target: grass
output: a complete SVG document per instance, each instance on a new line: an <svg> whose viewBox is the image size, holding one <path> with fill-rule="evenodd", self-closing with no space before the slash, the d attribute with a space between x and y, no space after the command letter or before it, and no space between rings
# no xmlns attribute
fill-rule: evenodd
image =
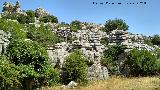
<svg viewBox="0 0 160 90"><path fill-rule="evenodd" d="M89 82L89 84L85 86L79 86L75 89L78 90L160 90L160 77L136 77L132 78L118 77L113 77L115 76L109 78L109 79L102 81L103 80ZM46 87L41 90L70 90L68 89L64 89L64 88L62 89L61 86L57 86L53 87Z"/></svg>

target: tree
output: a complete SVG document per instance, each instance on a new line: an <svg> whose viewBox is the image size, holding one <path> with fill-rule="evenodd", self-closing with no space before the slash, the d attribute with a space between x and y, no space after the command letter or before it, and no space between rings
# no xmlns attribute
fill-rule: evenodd
<svg viewBox="0 0 160 90"><path fill-rule="evenodd" d="M155 45L160 45L160 36L158 35L154 35L152 39L151 38L151 42Z"/></svg>
<svg viewBox="0 0 160 90"><path fill-rule="evenodd" d="M76 50L70 54L66 59L64 69L63 69L65 73L64 79L63 80L65 84L66 82L66 84L70 82L71 81L75 81L79 83L83 83L87 81L87 76L86 78L87 74L87 66L85 62L85 60L86 59L82 58L82 55L80 51L78 50Z"/></svg>
<svg viewBox="0 0 160 90"><path fill-rule="evenodd" d="M9 45L7 49L7 54L6 54L9 58L9 60L17 66L19 67L19 70L21 74L22 78L21 82L23 86L27 85L28 86L25 87L30 88L28 85L30 85L31 85L33 81L36 84L34 84L35 86L42 85L51 85L51 84L59 82L59 76L58 71L53 68L49 60L48 54L45 48L40 46L39 44L30 40L29 41L21 40L13 40ZM28 84L25 83L27 82Z"/></svg>
<svg viewBox="0 0 160 90"><path fill-rule="evenodd" d="M129 26L124 22L125 21L121 19L117 19L117 18L113 20L109 19L110 20L106 21L105 26L105 31L108 32L112 31L117 29L126 31L127 29L128 31Z"/></svg>
<svg viewBox="0 0 160 90"><path fill-rule="evenodd" d="M107 37L103 38L101 38L100 43L106 46L107 46L109 42Z"/></svg>
<svg viewBox="0 0 160 90"><path fill-rule="evenodd" d="M27 10L26 12L25 10L26 15L22 14L19 14L18 18L17 19L18 22L24 24L34 23L35 21L35 12L31 10Z"/></svg>
<svg viewBox="0 0 160 90"><path fill-rule="evenodd" d="M0 29L6 32L10 32L11 34L11 39L10 37L11 40L10 41L17 39L25 39L26 37L26 32L24 30L24 26L17 22L7 20L3 19L0 19Z"/></svg>
<svg viewBox="0 0 160 90"><path fill-rule="evenodd" d="M144 43L150 46L153 46L153 44L150 39L146 39L145 38Z"/></svg>
<svg viewBox="0 0 160 90"><path fill-rule="evenodd" d="M17 20L19 14L17 13L4 13L0 16L4 19L8 19Z"/></svg>
<svg viewBox="0 0 160 90"><path fill-rule="evenodd" d="M156 54L158 59L160 59L160 48L157 48L155 51Z"/></svg>
<svg viewBox="0 0 160 90"><path fill-rule="evenodd" d="M40 27L36 27L33 25L34 26L30 26L32 25L28 26L27 31L28 31L27 34L27 38L28 38L39 43L41 45L45 47L47 47L49 45L53 45L54 44L62 41L62 39L60 37L59 38L57 34L53 33L49 27L42 25Z"/></svg>
<svg viewBox="0 0 160 90"><path fill-rule="evenodd" d="M126 46L120 45L116 45L114 46L109 46L107 50L104 51L104 54L101 60L101 64L108 67L109 70L111 74L120 74L122 70L120 70L124 68L119 64L122 63L125 61L125 55L126 53L125 52Z"/></svg>
<svg viewBox="0 0 160 90"><path fill-rule="evenodd" d="M82 28L81 23L80 21L76 20L74 21L72 21L70 25L71 29L71 31L76 32L76 31L81 29Z"/></svg>
<svg viewBox="0 0 160 90"><path fill-rule="evenodd" d="M18 22L22 24L26 24L27 22L27 24L36 22L35 21L35 12L31 10L27 10L26 12L25 10L26 15L21 13L6 13L2 14L2 18L4 19L8 19L17 20Z"/></svg>
<svg viewBox="0 0 160 90"><path fill-rule="evenodd" d="M20 71L18 71L17 67L12 63L8 60L6 56L0 56L0 89L3 90L9 90L9 88L15 88L21 85L20 80Z"/></svg>
<svg viewBox="0 0 160 90"><path fill-rule="evenodd" d="M156 74L157 70L156 61L157 60L155 55L154 55L150 52L146 50L140 50L134 49L130 51L127 57L127 58L126 64L129 66L130 70L130 74L134 76L138 76L139 75L143 76L148 75L152 75Z"/></svg>
<svg viewBox="0 0 160 90"><path fill-rule="evenodd" d="M40 19L41 22L48 23L46 22L58 23L58 21L57 17L56 17L52 15L47 15L41 18Z"/></svg>

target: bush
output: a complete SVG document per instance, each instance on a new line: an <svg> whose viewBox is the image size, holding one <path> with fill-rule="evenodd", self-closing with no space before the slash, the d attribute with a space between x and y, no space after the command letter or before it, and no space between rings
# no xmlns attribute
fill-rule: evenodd
<svg viewBox="0 0 160 90"><path fill-rule="evenodd" d="M26 12L25 10L26 15L20 14L19 15L17 19L18 22L24 24L34 23L35 21L35 12L31 10L27 10Z"/></svg>
<svg viewBox="0 0 160 90"><path fill-rule="evenodd" d="M13 64L4 56L0 56L0 89L3 90L8 90L10 88L16 88L16 87L21 85L20 80L19 82L20 77L19 73L21 72L19 71L18 71L17 67Z"/></svg>
<svg viewBox="0 0 160 90"><path fill-rule="evenodd" d="M27 10L26 12L25 10L26 15L21 13L6 13L2 14L2 18L5 19L17 20L18 22L22 24L26 24L27 22L27 24L36 22L35 21L34 16L35 18L35 12L31 10Z"/></svg>
<svg viewBox="0 0 160 90"><path fill-rule="evenodd" d="M140 75L143 76L148 75L152 75L156 74L157 70L156 60L157 60L156 56L149 52L150 51L142 50L138 50L134 49L130 51L127 57L128 59L126 62L127 66L128 65L130 69L130 74L136 76Z"/></svg>
<svg viewBox="0 0 160 90"><path fill-rule="evenodd" d="M74 21L72 21L70 25L71 29L71 31L76 32L82 28L81 23L80 21L76 20Z"/></svg>
<svg viewBox="0 0 160 90"><path fill-rule="evenodd" d="M56 17L52 15L49 15L45 16L41 18L40 19L41 22L48 23L46 22L58 23L58 21L57 17Z"/></svg>
<svg viewBox="0 0 160 90"><path fill-rule="evenodd" d="M107 46L109 42L107 37L103 38L101 38L100 43L106 46Z"/></svg>
<svg viewBox="0 0 160 90"><path fill-rule="evenodd" d="M154 44L152 45L160 45L160 35L154 35L152 39L151 38L151 42Z"/></svg>
<svg viewBox="0 0 160 90"><path fill-rule="evenodd" d="M85 60L86 59L82 58L81 54L82 55L80 51L79 50L75 50L74 52L69 55L66 59L64 69L63 69L65 73L65 76L63 80L64 83L67 84L71 81L75 81L79 83L85 83L87 80L87 66L85 62Z"/></svg>
<svg viewBox="0 0 160 90"><path fill-rule="evenodd" d="M59 82L59 74L51 65L51 63L49 63L49 60L47 52L45 49L46 48L41 47L38 43L32 41L16 40L15 40L10 43L8 48L7 49L7 55L11 61L13 63L17 66L19 67L20 74L22 77L22 84L25 88L29 88L28 86L24 86L27 84L23 82L28 82L30 85L33 81L34 83L33 85L37 87L37 86L46 85L52 85Z"/></svg>
<svg viewBox="0 0 160 90"><path fill-rule="evenodd" d="M25 39L26 37L26 33L23 31L24 27L24 26L17 22L7 20L3 19L0 19L0 29L6 32L10 32L11 34L11 40L20 39Z"/></svg>
<svg viewBox="0 0 160 90"><path fill-rule="evenodd" d="M128 31L129 26L124 22L125 21L121 19L117 19L117 18L113 20L109 19L110 20L106 21L105 26L105 31L108 32L112 31L117 29L126 31L127 29Z"/></svg>
<svg viewBox="0 0 160 90"><path fill-rule="evenodd" d="M114 46L109 46L107 50L104 51L104 54L101 60L101 64L105 66L107 66L108 69L111 74L120 74L123 69L121 70L123 64L121 65L119 64L124 62L126 58L125 55L125 51L123 51L127 48L124 46L120 45L116 45Z"/></svg>
<svg viewBox="0 0 160 90"><path fill-rule="evenodd" d="M0 16L4 19L8 19L17 20L18 19L18 15L20 14L14 13L4 13Z"/></svg>
<svg viewBox="0 0 160 90"><path fill-rule="evenodd" d="M150 39L146 39L145 38L144 43L150 46L153 46L153 44Z"/></svg>
<svg viewBox="0 0 160 90"><path fill-rule="evenodd" d="M54 44L62 41L62 39L60 37L59 38L57 34L53 33L49 27L41 25L41 26L37 28L38 27L33 26L30 26L26 29L28 30L27 34L27 38L28 38L39 43L41 45L45 47L47 47L49 45L53 45Z"/></svg>

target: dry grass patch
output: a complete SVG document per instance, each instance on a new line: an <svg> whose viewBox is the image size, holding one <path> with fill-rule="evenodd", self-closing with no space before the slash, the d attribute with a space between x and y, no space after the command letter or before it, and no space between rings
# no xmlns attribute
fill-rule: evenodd
<svg viewBox="0 0 160 90"><path fill-rule="evenodd" d="M89 82L90 83L86 86L80 86L75 89L78 90L160 90L160 77L141 77L133 78L117 77L111 77L108 79L103 81L101 80L99 81L95 81ZM54 86L56 87L48 88L43 88L42 90L64 90L64 89L60 89L62 88L59 86ZM66 90L70 90L69 89L65 89Z"/></svg>

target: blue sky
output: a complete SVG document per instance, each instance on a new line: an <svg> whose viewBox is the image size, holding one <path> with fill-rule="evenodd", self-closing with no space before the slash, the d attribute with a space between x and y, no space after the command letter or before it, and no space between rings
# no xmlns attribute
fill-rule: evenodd
<svg viewBox="0 0 160 90"><path fill-rule="evenodd" d="M159 34L160 36L160 0L18 0L20 2L22 11L23 10L29 10L27 9L35 10L36 8L41 7L48 11L49 13L54 15L57 16L60 22L65 22L69 23L74 20L78 20L86 22L93 22L99 24L104 24L106 20L111 19L119 18L125 20L125 21L129 26L129 32L142 34L146 35L150 35ZM2 10L2 6L5 1L15 3L17 0L0 0L0 6L1 4L0 10ZM138 2L146 2L146 4L135 4ZM102 3L103 3L103 5L101 4L93 4L93 2ZM112 5L113 4L104 4L107 2L112 3L116 3ZM119 2L123 4L119 5L118 4ZM131 3L136 3L134 4L129 4Z"/></svg>

